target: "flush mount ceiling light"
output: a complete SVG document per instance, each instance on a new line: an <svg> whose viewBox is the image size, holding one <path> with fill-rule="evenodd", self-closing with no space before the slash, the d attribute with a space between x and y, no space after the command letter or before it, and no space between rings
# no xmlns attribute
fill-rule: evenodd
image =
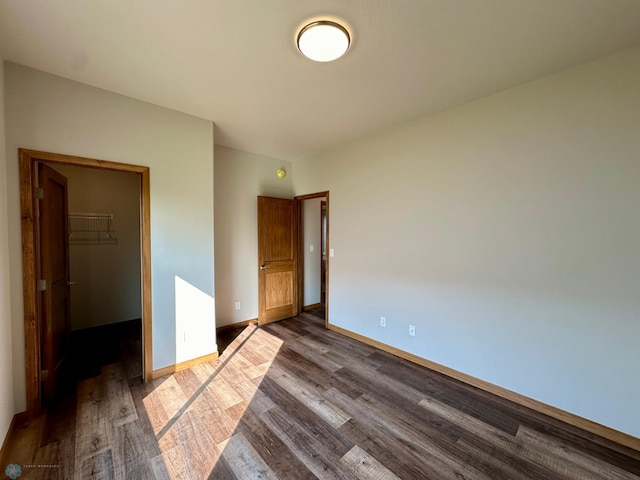
<svg viewBox="0 0 640 480"><path fill-rule="evenodd" d="M350 43L350 35L346 28L338 23L328 20L320 20L308 24L301 29L297 37L297 45L301 53L310 59L319 62L329 62L339 58L348 50Z"/></svg>

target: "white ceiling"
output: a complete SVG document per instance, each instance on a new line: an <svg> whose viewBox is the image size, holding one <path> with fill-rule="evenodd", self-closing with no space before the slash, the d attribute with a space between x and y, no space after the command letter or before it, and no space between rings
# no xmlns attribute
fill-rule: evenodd
<svg viewBox="0 0 640 480"><path fill-rule="evenodd" d="M211 120L216 123L216 143L283 159L296 160L374 130L456 106L549 74L640 44L640 0L130 0L0 0L0 57L81 82ZM345 58L323 65L303 58L293 43L298 29L309 20L324 16L342 18L354 36L352 46Z"/></svg>

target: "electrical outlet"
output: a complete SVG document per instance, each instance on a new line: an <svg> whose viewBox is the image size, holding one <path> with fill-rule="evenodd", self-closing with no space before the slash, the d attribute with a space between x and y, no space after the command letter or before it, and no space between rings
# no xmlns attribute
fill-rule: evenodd
<svg viewBox="0 0 640 480"><path fill-rule="evenodd" d="M237 301L235 303L235 310L240 310L241 306L241 302Z"/></svg>
<svg viewBox="0 0 640 480"><path fill-rule="evenodd" d="M415 337L416 333L415 326L413 325L409 325L409 335Z"/></svg>
<svg viewBox="0 0 640 480"><path fill-rule="evenodd" d="M386 327L386 318L384 317L380 317L380 326L382 327Z"/></svg>
<svg viewBox="0 0 640 480"><path fill-rule="evenodd" d="M314 245L309 245L309 252L313 253L314 251Z"/></svg>

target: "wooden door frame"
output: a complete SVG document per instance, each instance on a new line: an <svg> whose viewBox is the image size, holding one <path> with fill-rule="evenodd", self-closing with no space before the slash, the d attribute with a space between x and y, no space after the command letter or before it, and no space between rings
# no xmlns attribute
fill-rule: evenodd
<svg viewBox="0 0 640 480"><path fill-rule="evenodd" d="M34 188L36 162L41 162L116 171L137 173L140 177L140 224L141 246L141 271L143 376L144 380L152 378L151 264L150 209L150 169L147 167L25 149L19 149L19 169L21 216L24 312L25 360L27 415L32 418L40 411L41 392L40 379L40 304L37 290L39 253L37 249L37 236Z"/></svg>
<svg viewBox="0 0 640 480"><path fill-rule="evenodd" d="M298 252L304 252L303 206L303 201L312 199L325 197L326 205L326 250L327 254L326 259L326 277L325 310L325 328L328 328L329 322L329 271L330 257L329 253L330 237L330 214L329 191L325 191L311 194L293 197L296 202L298 233ZM303 296L304 282L304 255L300 253L298 263L297 287L298 301L298 314L302 313L302 306L304 302Z"/></svg>

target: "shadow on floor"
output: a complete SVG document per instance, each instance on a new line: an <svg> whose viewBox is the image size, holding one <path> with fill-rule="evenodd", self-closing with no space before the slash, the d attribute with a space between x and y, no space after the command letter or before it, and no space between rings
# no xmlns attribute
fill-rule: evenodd
<svg viewBox="0 0 640 480"><path fill-rule="evenodd" d="M235 328L223 330L217 333L217 342L219 355L221 355L234 340L245 330L246 326L245 326Z"/></svg>
<svg viewBox="0 0 640 480"><path fill-rule="evenodd" d="M115 363L122 363L127 379L131 382L142 381L142 333L141 320L137 319L108 325L73 331L71 337L70 363L71 367L70 375L73 382L78 381L100 375L103 366Z"/></svg>

